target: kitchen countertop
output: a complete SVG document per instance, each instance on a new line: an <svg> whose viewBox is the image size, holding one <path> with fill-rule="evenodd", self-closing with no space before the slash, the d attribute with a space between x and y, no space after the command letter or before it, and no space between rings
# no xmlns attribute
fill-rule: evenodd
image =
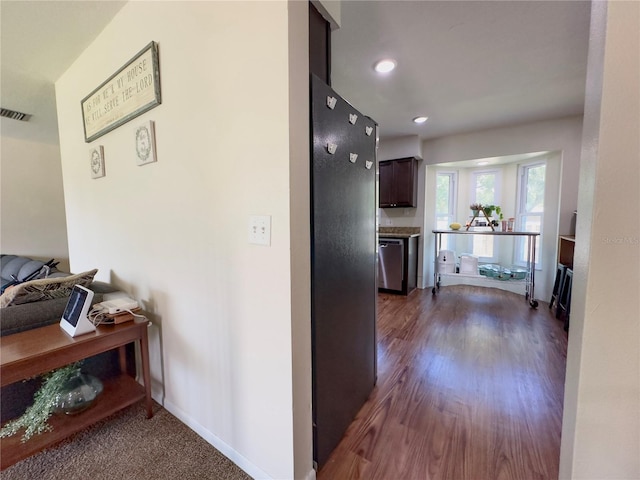
<svg viewBox="0 0 640 480"><path fill-rule="evenodd" d="M420 237L420 227L379 227L378 232L379 238L403 238Z"/></svg>
<svg viewBox="0 0 640 480"><path fill-rule="evenodd" d="M378 235L379 238L407 238L418 237L421 235L418 233L385 233L379 232Z"/></svg>

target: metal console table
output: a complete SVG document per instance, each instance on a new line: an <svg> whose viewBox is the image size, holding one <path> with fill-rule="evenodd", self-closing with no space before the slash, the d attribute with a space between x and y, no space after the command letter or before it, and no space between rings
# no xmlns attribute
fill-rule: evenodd
<svg viewBox="0 0 640 480"><path fill-rule="evenodd" d="M525 289L525 298L533 309L538 307L538 302L535 298L535 274L536 250L537 240L540 234L537 232L519 232L513 231L509 232L495 231L477 231L455 230L432 230L435 236L434 249L434 285L432 291L433 295L439 290L441 277L442 273L438 272L438 255L441 248L442 235L446 234L455 235L480 235L503 236L518 236L527 237L527 250L526 267L527 273L524 281Z"/></svg>

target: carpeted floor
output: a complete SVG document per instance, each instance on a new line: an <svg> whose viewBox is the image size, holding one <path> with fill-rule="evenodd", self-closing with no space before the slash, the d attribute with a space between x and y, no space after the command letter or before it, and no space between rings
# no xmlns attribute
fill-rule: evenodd
<svg viewBox="0 0 640 480"><path fill-rule="evenodd" d="M216 449L163 408L156 404L153 418L147 421L142 404L133 406L66 440L54 448L47 450L11 466L0 474L1 480L88 480L173 480L177 479L246 480L251 478Z"/></svg>

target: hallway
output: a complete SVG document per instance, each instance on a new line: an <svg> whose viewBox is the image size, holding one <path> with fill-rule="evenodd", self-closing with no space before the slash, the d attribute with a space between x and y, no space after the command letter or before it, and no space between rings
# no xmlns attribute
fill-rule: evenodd
<svg viewBox="0 0 640 480"><path fill-rule="evenodd" d="M562 322L555 318L543 302L537 310L530 309L522 296L491 288L464 286L449 286L441 289L437 296L432 296L430 289L414 291L409 297L386 294L378 295L378 383L371 396L347 431L341 442L318 474L318 480L414 480L555 479L558 475L567 339Z"/></svg>

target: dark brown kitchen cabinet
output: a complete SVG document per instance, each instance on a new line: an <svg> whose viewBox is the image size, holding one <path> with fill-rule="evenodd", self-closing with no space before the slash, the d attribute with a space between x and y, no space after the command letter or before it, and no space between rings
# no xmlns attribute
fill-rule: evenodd
<svg viewBox="0 0 640 480"><path fill-rule="evenodd" d="M399 159L379 162L379 204L380 208L417 207L417 159L413 157Z"/></svg>

